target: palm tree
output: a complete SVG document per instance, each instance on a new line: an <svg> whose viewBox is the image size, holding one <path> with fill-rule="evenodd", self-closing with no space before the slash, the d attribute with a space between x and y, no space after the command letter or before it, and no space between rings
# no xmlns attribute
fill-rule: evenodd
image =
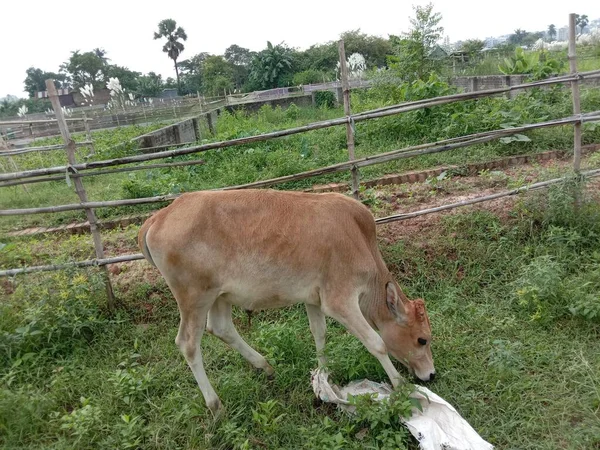
<svg viewBox="0 0 600 450"><path fill-rule="evenodd" d="M550 41L553 41L556 36L557 32L556 31L556 26L553 24L552 24L548 26L548 28L547 33Z"/></svg>
<svg viewBox="0 0 600 450"><path fill-rule="evenodd" d="M579 35L583 34L583 31L588 24L589 20L587 15L581 15L577 14L576 17L576 27L580 27L580 31Z"/></svg>
<svg viewBox="0 0 600 450"><path fill-rule="evenodd" d="M96 48L91 51L102 61L103 66L104 65L107 65L110 59L106 57L106 52L104 49L100 48Z"/></svg>
<svg viewBox="0 0 600 450"><path fill-rule="evenodd" d="M182 27L177 27L176 21L172 19L164 19L158 25L159 31L154 33L154 40L159 39L163 37L167 38L167 42L164 45L162 50L174 61L178 87L180 90L180 81L179 72L177 64L177 60L181 53L184 49L184 45L179 40L187 41L187 35Z"/></svg>

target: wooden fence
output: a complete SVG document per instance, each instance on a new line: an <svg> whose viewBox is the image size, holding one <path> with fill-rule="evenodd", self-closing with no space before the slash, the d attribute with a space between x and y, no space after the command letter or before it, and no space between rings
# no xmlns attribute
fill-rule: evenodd
<svg viewBox="0 0 600 450"><path fill-rule="evenodd" d="M12 276L24 273L59 270L69 267L99 266L104 268L109 306L115 306L106 265L144 258L140 253L110 258L104 257L102 244L94 213L97 208L124 206L167 202L177 198L178 194L144 198L108 201L88 201L82 182L82 177L121 171L141 170L161 167L203 164L203 160L192 160L183 162L132 166L118 169L96 170L101 168L131 164L181 155L200 153L206 151L267 140L334 126L345 126L349 156L348 161L292 175L235 186L224 187L218 190L241 189L265 187L341 171L350 171L352 180L352 194L358 198L359 169L363 167L395 160L457 149L540 128L570 125L574 127L574 159L573 168L576 175L582 177L600 177L600 169L580 172L581 148L581 125L586 122L600 121L600 111L581 114L579 103L579 82L583 79L600 78L600 70L577 73L575 52L575 14L570 14L570 44L569 48L570 74L552 79L489 90L465 93L404 103L355 114L351 113L343 42L339 43L344 99L344 117L337 119L312 123L307 125L253 136L153 153L144 155L137 155L108 160L77 163L73 158L75 144L71 138L60 108L54 108L69 157L69 165L0 174L0 187L36 182L51 181L64 178L65 172L76 181L76 190L80 198L80 203L44 207L0 210L0 216L49 213L76 210L86 210L96 250L96 259L65 264L18 268L0 271L0 276ZM573 115L565 118L505 129L500 129L408 147L359 159L354 157L354 124L358 122L456 102L481 98L523 89L570 82L573 100ZM530 190L541 189L564 181L566 177L532 184L524 187L425 210L379 218L375 222L382 224L496 199ZM58 104L53 82L48 79L47 84L53 104Z"/></svg>

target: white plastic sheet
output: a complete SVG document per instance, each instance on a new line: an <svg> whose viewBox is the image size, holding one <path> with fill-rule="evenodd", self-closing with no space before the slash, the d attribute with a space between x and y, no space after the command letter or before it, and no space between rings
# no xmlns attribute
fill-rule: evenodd
<svg viewBox="0 0 600 450"><path fill-rule="evenodd" d="M413 408L413 416L409 419L400 418L414 437L418 440L421 450L492 450L493 446L483 439L479 435L458 413L450 404L428 389L417 385L417 392L411 395L420 400L423 411ZM352 411L352 407L347 400L348 395L377 394L376 400L380 400L389 396L393 389L387 384L378 383L367 380L355 381L341 388L328 382L328 374L321 369L312 370L312 386L317 397L326 402L331 402L336 404L341 408Z"/></svg>

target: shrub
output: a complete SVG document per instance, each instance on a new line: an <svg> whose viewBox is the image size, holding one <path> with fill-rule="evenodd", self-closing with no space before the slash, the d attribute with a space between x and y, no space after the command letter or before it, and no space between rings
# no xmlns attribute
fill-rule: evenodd
<svg viewBox="0 0 600 450"><path fill-rule="evenodd" d="M319 91L315 93L315 98L316 106L320 108L330 109L335 107L335 94L331 91Z"/></svg>

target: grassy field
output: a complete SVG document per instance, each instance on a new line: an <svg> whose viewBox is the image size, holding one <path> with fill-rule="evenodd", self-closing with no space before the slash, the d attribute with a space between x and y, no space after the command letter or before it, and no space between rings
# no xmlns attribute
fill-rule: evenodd
<svg viewBox="0 0 600 450"><path fill-rule="evenodd" d="M384 408L362 402L357 417L343 414L330 405L316 403L310 384L310 370L316 368L316 354L303 307L256 313L250 325L245 314L235 310L235 323L243 337L266 357L276 370L274 381L251 369L242 357L212 336L204 336L203 349L207 373L228 410L220 421L213 421L190 371L174 343L178 322L177 306L159 273L142 260L109 266L121 307L111 316L104 308L104 290L98 273L91 269L32 275L0 280L0 446L9 449L125 448L240 449L416 449L416 443L394 419L407 409L405 392ZM434 335L433 348L438 376L430 388L454 405L463 417L486 439L501 449L600 449L600 297L600 207L597 181L584 190L574 181L555 188L481 206L378 227L384 259L408 295L426 299ZM335 128L201 155L207 165L85 180L91 199L118 199L217 187L280 176L346 160L345 129ZM572 110L567 91L557 89L520 96L513 100L497 98L424 110L356 125L358 157L411 145L496 128L566 116ZM567 162L501 171L484 171L477 177L454 176L421 184L369 189L361 196L376 216L433 206L567 174ZM393 172L571 147L572 127L528 133L529 141L499 142L377 166L360 172L365 179ZM0 268L93 258L89 235L48 235L40 237L0 239ZM262 109L257 115L222 114L213 140L230 139L342 115L340 109ZM385 374L375 359L343 327L328 321L327 349L333 381L341 384L361 377L385 382ZM359 110L448 93L448 86L434 79L394 89L381 88L353 96L353 109ZM0 189L3 209L76 202L72 189L59 182L44 186L30 185L26 194L21 187ZM98 160L134 152L133 148L116 145L147 130L126 128L95 134ZM107 256L136 252L137 226L103 233ZM1 229L84 220L80 213L2 219ZM21 169L64 164L59 153L14 158ZM583 90L583 111L600 110L600 92ZM348 179L347 173L280 186L296 190L313 183ZM586 126L583 142L600 142L600 127ZM142 209L99 209L102 218ZM584 168L599 167L598 154L584 158ZM575 195L581 198L579 209L573 208Z"/></svg>
<svg viewBox="0 0 600 450"><path fill-rule="evenodd" d="M277 371L273 382L253 370L240 355L210 335L203 338L206 369L228 412L216 423L207 410L191 373L174 343L179 318L174 300L160 275L144 261L113 265L112 276L122 307L112 316L103 311L103 288L94 270L32 275L1 284L0 321L0 444L6 449L127 448L309 449L416 448L416 443L398 423L385 424L403 404L380 409L363 405L357 417L351 417L326 404L316 404L310 384L310 370L316 367L316 354L303 307L255 313L250 326L244 313L235 310L235 323L245 339L267 357ZM439 376L429 387L456 407L466 420L498 449L593 449L600 445L600 405L599 300L600 210L595 183L579 209L574 211L571 185L494 204L382 226L378 230L385 261L410 297L426 298L434 335L433 352ZM364 194L376 216L419 207L482 190L504 189L530 178L549 178L565 169L554 165L441 180L435 187L426 184L371 190ZM385 381L385 373L359 342L338 325L328 321L327 349L333 381L340 383L362 378ZM90 257L89 235L12 239L2 253L2 265ZM107 252L114 255L134 251L137 226L107 233ZM586 167L599 164L595 154L584 161Z"/></svg>

